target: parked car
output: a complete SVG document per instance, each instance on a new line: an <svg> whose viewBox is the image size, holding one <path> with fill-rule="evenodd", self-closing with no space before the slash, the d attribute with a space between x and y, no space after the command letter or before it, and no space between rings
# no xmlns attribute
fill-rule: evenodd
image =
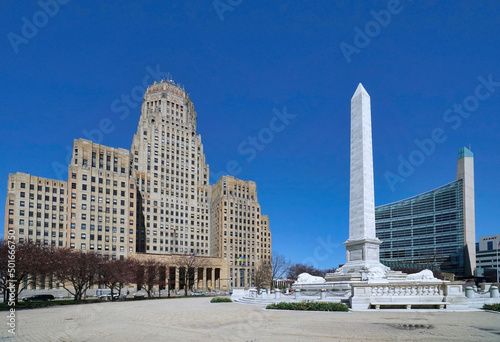
<svg viewBox="0 0 500 342"><path fill-rule="evenodd" d="M98 296L99 299L109 299L107 300L111 299L111 293L106 293L108 294L103 294ZM119 298L119 294L115 292L114 294L113 292L113 297L114 299L118 299Z"/></svg>
<svg viewBox="0 0 500 342"><path fill-rule="evenodd" d="M41 294L39 295L34 295L29 297L25 297L24 296L23 301L46 301L53 300L56 298L52 295L48 294Z"/></svg>
<svg viewBox="0 0 500 342"><path fill-rule="evenodd" d="M144 299L148 297L146 292L140 291L139 292L133 293L132 296L136 299Z"/></svg>
<svg viewBox="0 0 500 342"><path fill-rule="evenodd" d="M107 288L105 289L97 289L96 292L95 297L101 299L105 299L110 300L111 298L111 290ZM118 290L115 290L113 294L113 297L114 299L119 298Z"/></svg>

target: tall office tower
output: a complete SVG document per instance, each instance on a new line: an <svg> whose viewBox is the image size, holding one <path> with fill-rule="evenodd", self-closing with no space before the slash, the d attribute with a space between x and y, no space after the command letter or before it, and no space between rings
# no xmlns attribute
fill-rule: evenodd
<svg viewBox="0 0 500 342"><path fill-rule="evenodd" d="M262 262L271 262L271 237L269 227L269 218L262 214L257 197L257 191L255 182L237 179L231 176L222 176L212 188L211 219L212 228L211 235L212 246L211 254L216 257L220 257L228 261L229 271L232 286L237 287L251 286L255 268Z"/></svg>
<svg viewBox="0 0 500 342"><path fill-rule="evenodd" d="M463 196L463 206L464 238L465 260L465 276L471 276L475 275L476 266L475 229L475 197L474 174L474 162L473 153L465 147L461 147L459 151L457 166L457 180L462 178Z"/></svg>
<svg viewBox="0 0 500 342"><path fill-rule="evenodd" d="M197 116L190 98L182 87L170 81L156 82L148 88L144 96L137 132L134 136L131 148L131 162L132 174L136 178L138 195L137 208L137 252L154 253L186 253L200 255L210 255L209 214L210 189L209 184L209 167L206 163L200 135L196 135L196 124Z"/></svg>
<svg viewBox="0 0 500 342"><path fill-rule="evenodd" d="M128 150L100 145L84 139L74 140L73 156L68 171L68 195L69 228L67 232L68 247L88 251L93 251L107 259L123 259L135 251L135 217L136 193L134 180L130 174L130 154Z"/></svg>
<svg viewBox="0 0 500 342"><path fill-rule="evenodd" d="M60 247L66 246L67 215L67 196L66 192L67 186L67 182L34 176L26 173L19 172L9 175L7 190L5 225L5 238L9 232L13 232L18 242L34 242L34 243Z"/></svg>

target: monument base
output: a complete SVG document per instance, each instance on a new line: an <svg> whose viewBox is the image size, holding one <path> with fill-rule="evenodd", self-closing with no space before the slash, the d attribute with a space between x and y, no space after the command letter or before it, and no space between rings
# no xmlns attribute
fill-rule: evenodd
<svg viewBox="0 0 500 342"><path fill-rule="evenodd" d="M334 273L327 274L324 278L328 281L360 281L368 279L369 277L384 278L391 272L390 268L380 263L379 258L379 246L382 242L377 238L362 238L364 239L348 240L343 244L346 246L346 264L341 267Z"/></svg>
<svg viewBox="0 0 500 342"><path fill-rule="evenodd" d="M351 309L379 309L383 308L398 309L435 309L464 310L468 309L467 299L462 291L462 283L445 281L434 278L431 271L425 270L415 274L408 275L399 271L388 270L383 276L377 272L355 272L344 274L331 273L327 275L329 281L314 284L308 283L294 283L293 288L298 295L307 296L317 294L320 290L324 295L322 299L330 300L342 297L349 302Z"/></svg>

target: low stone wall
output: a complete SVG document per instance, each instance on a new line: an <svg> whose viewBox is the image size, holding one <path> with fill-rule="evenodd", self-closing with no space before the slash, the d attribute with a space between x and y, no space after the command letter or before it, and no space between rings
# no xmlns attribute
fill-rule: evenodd
<svg viewBox="0 0 500 342"><path fill-rule="evenodd" d="M352 293L350 299L351 309L370 309L374 303L379 303L401 305L435 306L439 303L444 303L448 309L467 309L467 299L463 293L461 283L441 281L423 281L419 282L411 281L385 282L367 282L351 283Z"/></svg>

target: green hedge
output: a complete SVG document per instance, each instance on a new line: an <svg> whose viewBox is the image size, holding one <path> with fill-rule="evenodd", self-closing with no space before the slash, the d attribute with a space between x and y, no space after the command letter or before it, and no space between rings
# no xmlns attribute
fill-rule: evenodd
<svg viewBox="0 0 500 342"><path fill-rule="evenodd" d="M230 298L224 297L215 297L213 298L212 298L210 302L213 303L229 302L233 302L232 301Z"/></svg>
<svg viewBox="0 0 500 342"><path fill-rule="evenodd" d="M485 304L483 307L483 309L488 310L500 312L500 303L495 303L493 304Z"/></svg>
<svg viewBox="0 0 500 342"><path fill-rule="evenodd" d="M279 303L274 303L267 306L266 309L292 310L298 310L319 311L349 311L348 307L344 304L335 302L281 302Z"/></svg>

